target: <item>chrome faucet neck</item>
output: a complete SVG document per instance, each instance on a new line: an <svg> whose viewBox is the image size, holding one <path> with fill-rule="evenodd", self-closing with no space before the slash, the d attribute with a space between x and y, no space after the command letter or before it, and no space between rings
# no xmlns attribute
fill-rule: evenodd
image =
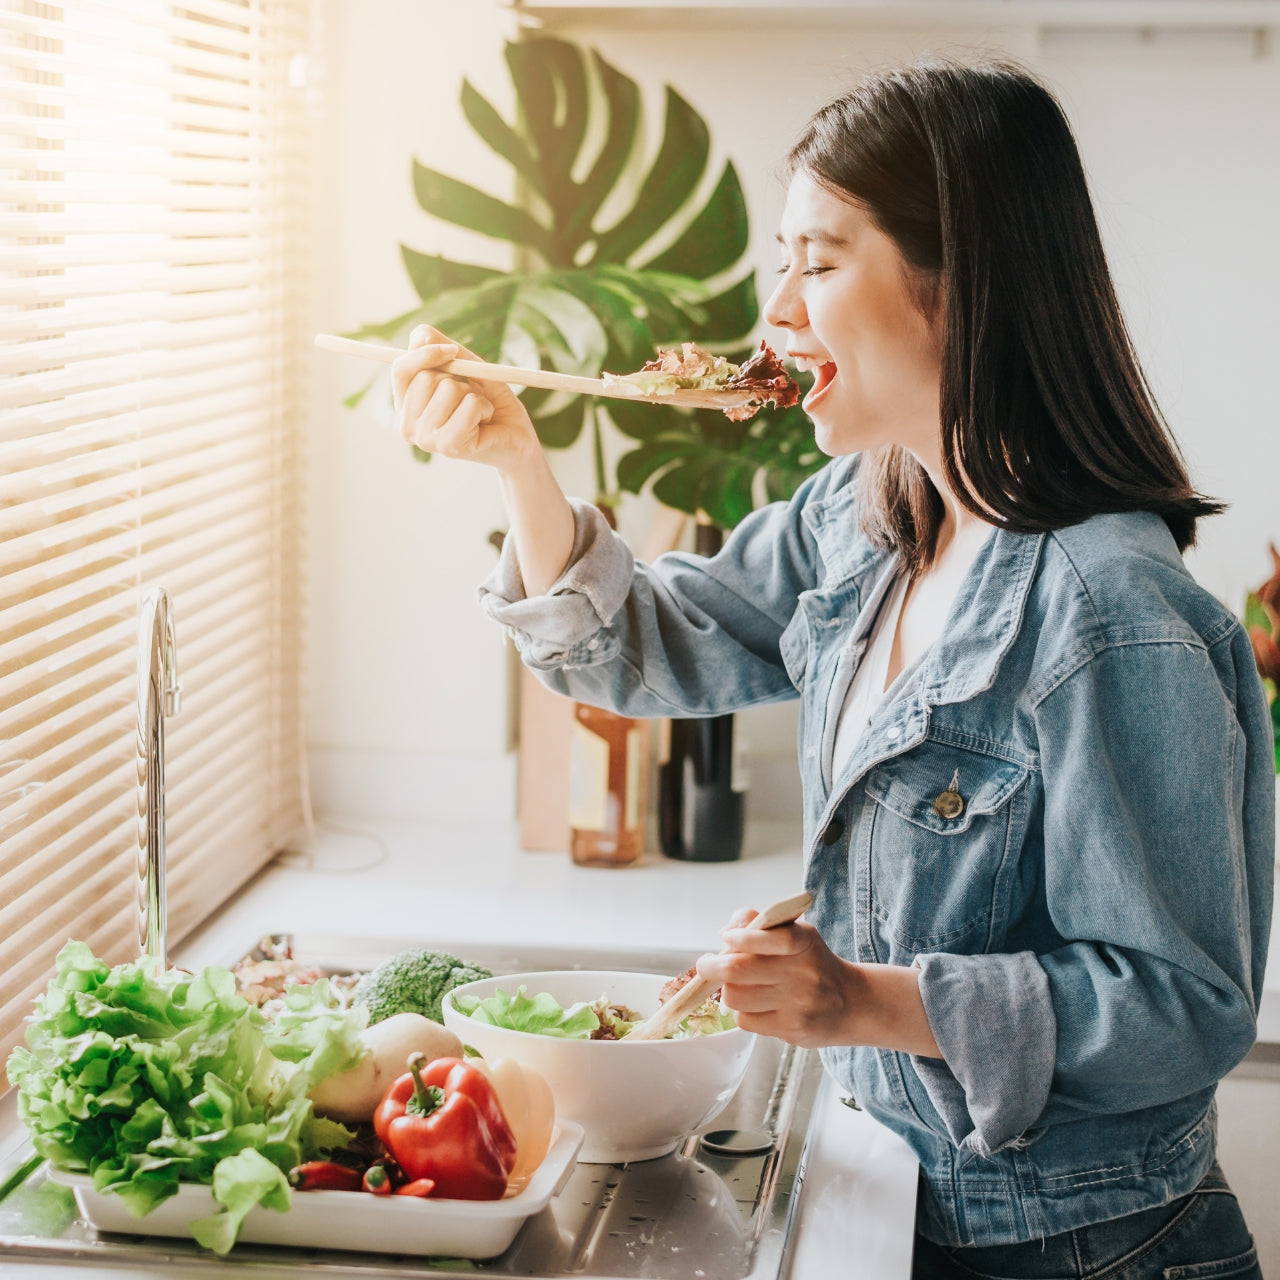
<svg viewBox="0 0 1280 1280"><path fill-rule="evenodd" d="M167 916L165 882L164 726L165 716L178 713L182 689L177 678L175 629L168 593L160 587L146 593L140 611L137 647L137 763L138 799L139 943L143 955L150 958L158 969L167 967Z"/></svg>

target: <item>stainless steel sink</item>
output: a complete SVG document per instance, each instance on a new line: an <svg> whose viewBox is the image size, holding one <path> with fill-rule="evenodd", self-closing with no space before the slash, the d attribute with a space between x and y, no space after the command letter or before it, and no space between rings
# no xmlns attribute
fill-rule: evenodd
<svg viewBox="0 0 1280 1280"><path fill-rule="evenodd" d="M666 1158L624 1165L577 1165L561 1195L526 1224L505 1254L458 1271L438 1261L373 1253L343 1253L237 1245L232 1256L237 1263L268 1268L274 1275L394 1276L455 1275L676 1278L683 1280L767 1280L787 1274L788 1235L811 1110L822 1072L817 1055L771 1040L760 1040L746 1078L725 1112ZM183 1242L165 1238L100 1234L76 1220L62 1189L47 1181L28 1144L0 1163L0 1220L0 1257L158 1268L224 1268L227 1263ZM299 934L290 939L295 957L338 973L368 968L404 947L428 945L474 960L499 973L572 968L678 973L695 960L694 952L487 946L443 941L369 939Z"/></svg>

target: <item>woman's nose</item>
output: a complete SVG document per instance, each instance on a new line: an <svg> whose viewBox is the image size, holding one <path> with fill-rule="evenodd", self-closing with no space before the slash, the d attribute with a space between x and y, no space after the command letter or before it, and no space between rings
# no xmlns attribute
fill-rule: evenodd
<svg viewBox="0 0 1280 1280"><path fill-rule="evenodd" d="M762 315L767 324L784 329L800 328L803 323L803 307L797 294L790 284L790 273L780 278L775 288L763 307Z"/></svg>

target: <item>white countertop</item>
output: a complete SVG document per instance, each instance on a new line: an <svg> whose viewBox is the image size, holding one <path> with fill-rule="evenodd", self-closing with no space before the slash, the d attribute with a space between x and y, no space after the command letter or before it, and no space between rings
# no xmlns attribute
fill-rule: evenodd
<svg viewBox="0 0 1280 1280"><path fill-rule="evenodd" d="M717 948L717 929L739 905L763 907L802 888L798 831L785 824L756 824L740 861L719 864L679 862L652 855L627 868L577 868L566 854L520 852L513 821L469 822L369 819L321 825L310 863L298 854L278 859L202 929L173 950L185 963L223 962L240 954L264 933L285 931L418 940L441 940L708 950Z"/></svg>
<svg viewBox="0 0 1280 1280"><path fill-rule="evenodd" d="M230 962L267 933L288 932L435 944L443 941L643 949L715 950L717 929L738 906L763 907L800 889L801 865L797 828L786 824L753 823L742 859L722 864L682 863L651 855L638 865L621 869L576 868L566 854L520 852L514 824L506 820L460 823L358 819L319 827L314 851L306 858L290 854L268 867L196 934L171 947L174 960L187 966ZM822 1280L835 1273L852 1280L908 1280L918 1167L905 1143L865 1115L842 1106L834 1091L824 1088L814 1108L823 1120L808 1154L790 1274L796 1280ZM62 1272L63 1266L0 1263L4 1280L32 1280ZM103 1276L187 1279L187 1268L93 1269ZM0 1136L12 1123L12 1094L0 1108ZM256 1280L257 1269L239 1268L237 1274Z"/></svg>

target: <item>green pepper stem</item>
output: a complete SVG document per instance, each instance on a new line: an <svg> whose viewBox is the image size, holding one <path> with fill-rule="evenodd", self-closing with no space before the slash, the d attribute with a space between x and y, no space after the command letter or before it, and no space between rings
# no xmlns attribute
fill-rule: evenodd
<svg viewBox="0 0 1280 1280"><path fill-rule="evenodd" d="M419 1052L415 1052L408 1060L408 1066L414 1080L414 1096L406 1104L406 1113L422 1116L429 1116L443 1104L445 1096L443 1090L437 1086L425 1086L421 1076L421 1069L426 1061L425 1056Z"/></svg>

